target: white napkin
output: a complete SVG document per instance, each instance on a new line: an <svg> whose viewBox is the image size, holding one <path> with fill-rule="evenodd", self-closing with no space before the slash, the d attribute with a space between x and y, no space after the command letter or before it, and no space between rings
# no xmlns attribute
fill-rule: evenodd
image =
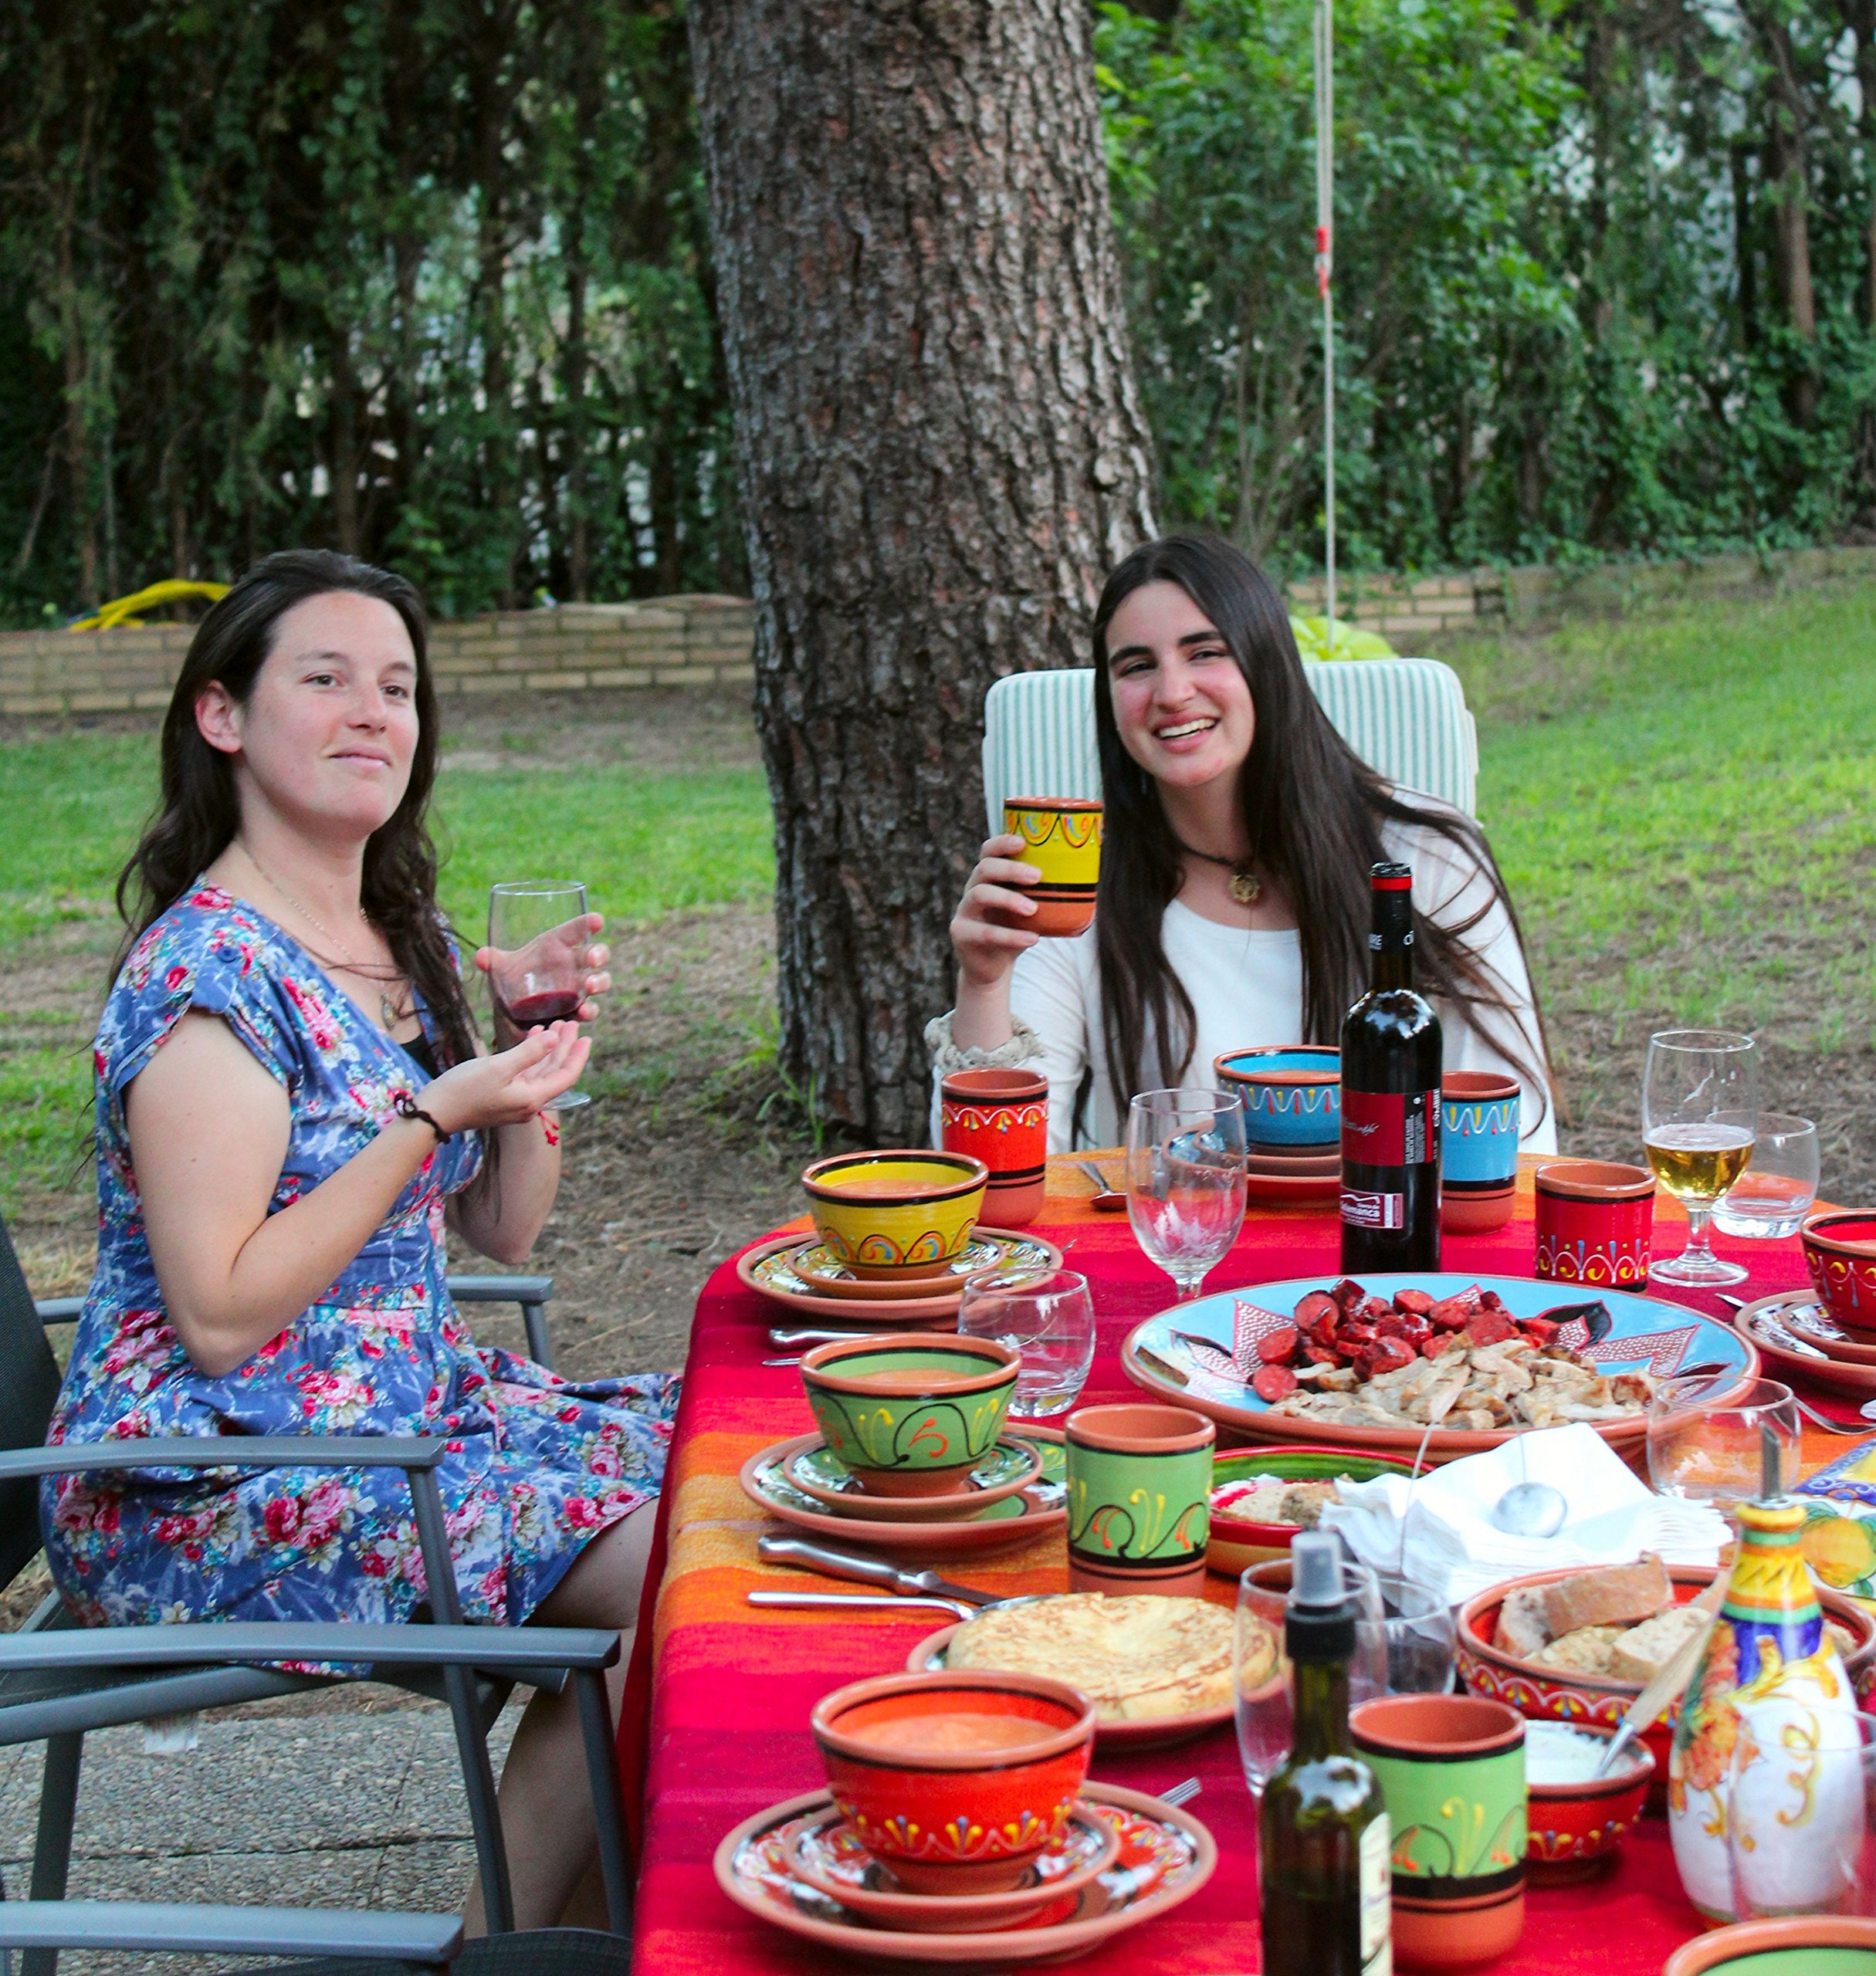
<svg viewBox="0 0 1876 1976"><path fill-rule="evenodd" d="M1412 1483L1396 1474L1338 1487L1339 1501L1324 1505L1321 1524L1339 1533L1359 1560L1389 1576L1402 1568L1407 1580L1456 1602L1511 1578L1538 1571L1629 1562L1646 1551L1657 1551L1666 1563L1717 1568L1719 1548L1731 1536L1727 1523L1707 1504L1654 1495L1590 1426L1576 1424L1525 1433L1497 1447L1430 1471ZM1570 1507L1562 1530L1546 1539L1514 1537L1495 1529L1488 1518L1505 1491L1526 1480L1549 1484L1563 1495Z"/></svg>

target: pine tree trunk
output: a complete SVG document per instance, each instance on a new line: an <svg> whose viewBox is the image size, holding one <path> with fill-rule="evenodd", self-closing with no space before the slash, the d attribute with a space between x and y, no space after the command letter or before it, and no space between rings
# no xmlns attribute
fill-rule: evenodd
<svg viewBox="0 0 1876 1976"><path fill-rule="evenodd" d="M1109 214L1085 0L696 0L689 15L757 618L757 709L775 810L782 1064L820 1110L882 1143L923 1143L931 1088L922 1026L952 995L948 922L984 831L979 753L985 690L1011 671L1086 663L1090 615L1105 570L1151 532L1150 445L1133 386Z"/></svg>

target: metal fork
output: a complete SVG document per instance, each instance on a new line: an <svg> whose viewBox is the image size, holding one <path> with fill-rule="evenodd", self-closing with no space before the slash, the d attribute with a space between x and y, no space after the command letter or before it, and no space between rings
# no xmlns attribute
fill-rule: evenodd
<svg viewBox="0 0 1876 1976"><path fill-rule="evenodd" d="M1200 1779L1195 1776L1182 1781L1159 1795L1163 1804L1175 1807L1186 1804L1200 1794L1203 1787Z"/></svg>

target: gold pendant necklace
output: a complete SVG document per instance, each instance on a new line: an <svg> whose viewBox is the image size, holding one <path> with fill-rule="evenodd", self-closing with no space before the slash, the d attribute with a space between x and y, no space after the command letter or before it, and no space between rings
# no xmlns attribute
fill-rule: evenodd
<svg viewBox="0 0 1876 1976"><path fill-rule="evenodd" d="M1255 851L1237 860L1199 850L1175 837L1179 849L1187 855L1224 868L1231 873L1227 888L1234 901L1247 908L1252 906L1261 895L1262 886L1255 871Z"/></svg>

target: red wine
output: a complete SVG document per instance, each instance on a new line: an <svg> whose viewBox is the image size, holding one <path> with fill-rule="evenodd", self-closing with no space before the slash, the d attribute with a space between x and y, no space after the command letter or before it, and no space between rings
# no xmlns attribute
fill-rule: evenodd
<svg viewBox="0 0 1876 1976"><path fill-rule="evenodd" d="M1342 1135L1342 1271L1437 1271L1440 1266L1440 1149L1442 1043L1441 1025L1431 1004L1413 988L1413 936L1410 866L1379 862L1372 868L1371 986L1345 1017L1341 1034Z"/></svg>
<svg viewBox="0 0 1876 1976"><path fill-rule="evenodd" d="M576 1017L582 998L578 991L545 991L520 996L511 1003L496 998L496 1006L511 1025L520 1030Z"/></svg>

